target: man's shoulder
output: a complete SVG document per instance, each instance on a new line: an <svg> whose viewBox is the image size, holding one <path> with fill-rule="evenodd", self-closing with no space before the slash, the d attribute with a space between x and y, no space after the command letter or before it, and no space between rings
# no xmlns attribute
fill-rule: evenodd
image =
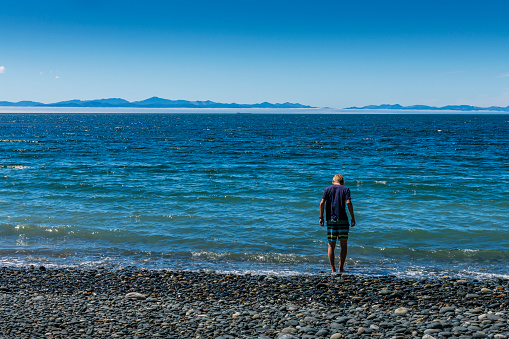
<svg viewBox="0 0 509 339"><path fill-rule="evenodd" d="M344 185L331 185L327 187L326 186L325 190L349 190L349 187L348 187Z"/></svg>
<svg viewBox="0 0 509 339"><path fill-rule="evenodd" d="M336 185L331 185L327 187L323 190L325 191L329 191L333 190Z"/></svg>

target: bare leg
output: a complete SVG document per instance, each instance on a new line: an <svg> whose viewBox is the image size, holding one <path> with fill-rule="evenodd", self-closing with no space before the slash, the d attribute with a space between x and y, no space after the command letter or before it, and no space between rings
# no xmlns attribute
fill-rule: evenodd
<svg viewBox="0 0 509 339"><path fill-rule="evenodd" d="M329 242L328 245L328 256L331 267L332 272L336 272L335 265L335 254L334 254L336 242Z"/></svg>
<svg viewBox="0 0 509 339"><path fill-rule="evenodd" d="M341 251L340 252L340 262L339 271L342 272L344 271L344 265L346 260L347 252L347 240L340 240Z"/></svg>

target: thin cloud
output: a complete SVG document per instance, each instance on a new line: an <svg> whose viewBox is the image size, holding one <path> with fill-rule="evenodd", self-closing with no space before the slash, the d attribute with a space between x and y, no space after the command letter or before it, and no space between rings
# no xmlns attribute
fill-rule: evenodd
<svg viewBox="0 0 509 339"><path fill-rule="evenodd" d="M5 66L0 66L0 73L5 73L6 71L6 70Z"/></svg>
<svg viewBox="0 0 509 339"><path fill-rule="evenodd" d="M502 73L498 75L497 74L496 78L509 77L509 73Z"/></svg>

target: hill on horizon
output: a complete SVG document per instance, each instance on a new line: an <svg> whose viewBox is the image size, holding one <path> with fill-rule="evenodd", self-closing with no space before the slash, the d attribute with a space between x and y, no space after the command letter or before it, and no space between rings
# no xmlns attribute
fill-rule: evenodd
<svg viewBox="0 0 509 339"><path fill-rule="evenodd" d="M144 100L131 102L120 98L115 98L88 100L83 101L78 99L46 104L40 102L28 101L11 102L7 101L0 101L0 106L35 107L120 107L143 108L316 108L314 107L297 103L274 103L265 102L253 104L219 103L208 100L204 101L173 100L156 97L152 97Z"/></svg>
<svg viewBox="0 0 509 339"><path fill-rule="evenodd" d="M482 107L466 105L451 105L440 107L421 105L404 106L397 104L384 104L380 105L372 105L360 107L349 107L344 109L376 109L399 110L444 110L467 111L498 111L509 112L509 106L505 107L492 106L488 107Z"/></svg>

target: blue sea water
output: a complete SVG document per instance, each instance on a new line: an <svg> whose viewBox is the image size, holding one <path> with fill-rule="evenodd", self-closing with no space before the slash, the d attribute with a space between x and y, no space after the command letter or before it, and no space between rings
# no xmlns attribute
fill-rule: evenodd
<svg viewBox="0 0 509 339"><path fill-rule="evenodd" d="M354 274L389 274L419 277L446 275L468 277L509 277L509 116L504 114L125 114L0 114L0 266L135 266L159 269L207 269L240 273L313 274L328 270L326 231L318 223L320 195L336 173L341 173L351 190L357 225L351 229L346 270Z"/></svg>

